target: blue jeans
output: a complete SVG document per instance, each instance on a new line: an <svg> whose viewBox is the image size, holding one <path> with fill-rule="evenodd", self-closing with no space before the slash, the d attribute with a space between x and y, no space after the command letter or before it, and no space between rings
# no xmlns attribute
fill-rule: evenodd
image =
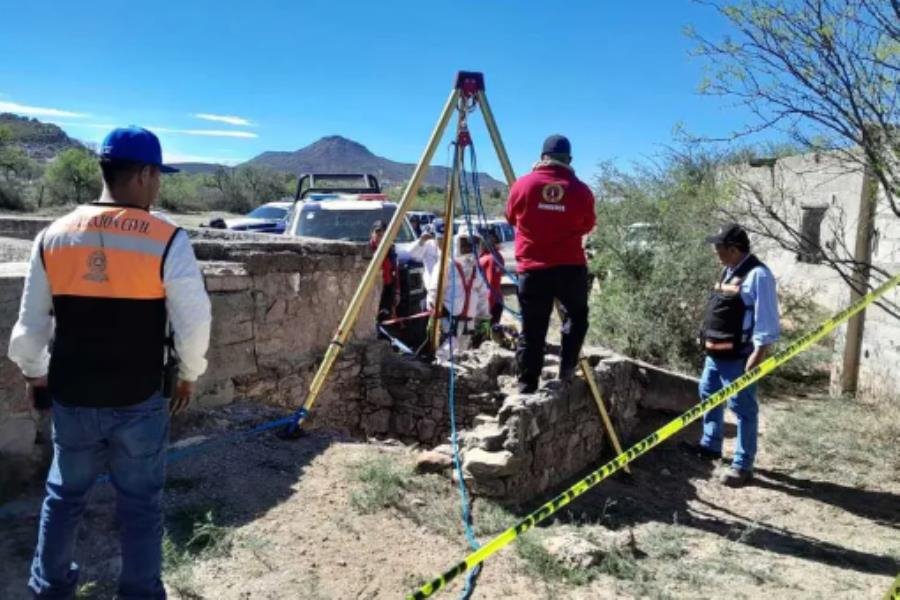
<svg viewBox="0 0 900 600"><path fill-rule="evenodd" d="M165 478L165 461L169 428L168 403L158 392L143 403L120 408L90 408L65 406L55 402L52 409L54 456L47 478L46 493L40 519L38 540L28 585L37 599L68 599L73 598L78 578L78 567L73 560L77 531L86 503L88 493L100 474L108 469L111 481L117 492L117 520L119 524L122 561L117 598L125 600L154 600L166 598L161 579L161 546L163 531L161 501Z"/></svg>
<svg viewBox="0 0 900 600"><path fill-rule="evenodd" d="M758 419L758 405L756 397L756 385L752 384L727 400L727 404L737 417L737 437L732 467L747 471L752 469L757 449ZM707 356L705 362L699 385L699 393L703 401L742 375L745 371L746 359L718 359ZM705 414L703 420L703 436L699 444L715 452L721 452L723 443L724 417L724 406L720 405Z"/></svg>

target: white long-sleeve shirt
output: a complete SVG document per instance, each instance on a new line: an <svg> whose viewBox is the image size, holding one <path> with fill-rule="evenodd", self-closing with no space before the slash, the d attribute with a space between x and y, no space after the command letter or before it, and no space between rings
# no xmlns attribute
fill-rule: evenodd
<svg viewBox="0 0 900 600"><path fill-rule="evenodd" d="M194 382L207 368L206 354L209 343L211 319L211 307L202 276L187 234L183 231L177 231L165 260L163 272L167 314L173 330L175 347L180 359L179 378ZM23 292L18 319L12 330L8 352L9 358L19 366L25 376L30 378L46 376L49 366L48 345L54 330L54 320L52 316L52 295L41 257L40 235L33 245Z"/></svg>
<svg viewBox="0 0 900 600"><path fill-rule="evenodd" d="M422 263L423 265L426 279L430 277L434 270L440 258L440 249L436 240L432 239L424 240L420 238L416 243L412 245L409 251L409 256L413 259Z"/></svg>
<svg viewBox="0 0 900 600"><path fill-rule="evenodd" d="M447 270L445 278L444 305L452 315L475 319L490 318L489 290L482 277L478 274L475 257L471 254L465 254L447 263ZM431 272L431 276L426 278L427 301L429 306L434 306L436 299L439 268L434 268ZM472 284L469 294L469 301L465 316L461 314L466 303L466 293L465 286L471 280ZM464 278L460 277L459 271L453 263L458 263L462 268Z"/></svg>

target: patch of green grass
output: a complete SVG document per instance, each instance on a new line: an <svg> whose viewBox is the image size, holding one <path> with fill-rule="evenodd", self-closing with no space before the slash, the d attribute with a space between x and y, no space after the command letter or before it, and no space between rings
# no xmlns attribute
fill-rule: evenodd
<svg viewBox="0 0 900 600"><path fill-rule="evenodd" d="M539 538L532 533L528 533L516 539L516 551L518 555L526 563L526 571L534 577L547 582L559 582L571 585L583 585L590 582L596 574L596 568L585 569L577 568L571 568L562 564L544 548Z"/></svg>
<svg viewBox="0 0 900 600"><path fill-rule="evenodd" d="M688 551L686 547L686 532L681 526L675 525L662 525L652 529L650 533L642 540L641 547L651 558L658 559L678 559L686 555Z"/></svg>
<svg viewBox="0 0 900 600"><path fill-rule="evenodd" d="M400 464L391 457L381 455L365 461L355 466L357 480L361 483L363 487L351 493L351 505L359 512L365 514L372 513L384 508L398 505L409 485L412 474L408 465Z"/></svg>
<svg viewBox="0 0 900 600"><path fill-rule="evenodd" d="M509 528L519 520L517 517L501 506L491 501L479 498L474 504L473 522L476 536L490 536L495 535Z"/></svg>
<svg viewBox="0 0 900 600"><path fill-rule="evenodd" d="M184 600L199 600L203 597L196 588L193 579L193 566L198 560L229 555L234 541L233 528L221 525L216 520L214 507L206 506L192 506L182 508L166 516L166 531L162 542L163 560L163 570L166 581L175 593Z"/></svg>

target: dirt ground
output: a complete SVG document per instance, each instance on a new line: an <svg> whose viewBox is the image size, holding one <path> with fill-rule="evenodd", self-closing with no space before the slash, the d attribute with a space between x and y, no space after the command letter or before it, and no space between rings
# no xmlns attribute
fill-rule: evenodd
<svg viewBox="0 0 900 600"><path fill-rule="evenodd" d="M606 481L545 524L487 560L472 598L882 598L900 569L900 470L897 453L898 429L880 407L813 396L764 401L757 478L752 486L734 491L713 481L713 466L679 451L672 440L635 462L633 478ZM460 524L457 491L445 476L412 474L413 451L398 445L354 442L326 432L315 432L296 442L283 441L269 433L221 444L170 466L166 494L166 585L172 599L400 598L462 558L468 552ZM81 531L78 561L84 566L79 598L111 598L118 564L113 494L108 486L96 488ZM24 587L35 536L39 497L33 493L11 504L14 515L0 519L0 598L26 598ZM590 541L608 530L633 531L636 547L628 554L609 553L601 564L582 569L561 566L544 551L540 541L564 531ZM191 436L199 430L238 430L272 415L239 405L175 430L176 437ZM475 529L482 544L517 518L480 499L475 501ZM461 577L436 597L459 597Z"/></svg>

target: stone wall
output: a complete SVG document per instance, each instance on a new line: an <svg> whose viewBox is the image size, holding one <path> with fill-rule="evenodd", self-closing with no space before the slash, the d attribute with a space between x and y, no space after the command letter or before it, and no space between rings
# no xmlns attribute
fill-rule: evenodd
<svg viewBox="0 0 900 600"><path fill-rule="evenodd" d="M598 408L584 379L576 378L569 384L553 381L546 382L535 394L512 393L506 396L496 416L480 417L474 430L466 434L463 458L464 475L473 492L510 505L523 504L556 488L587 468L599 465L602 454L611 448ZM660 379L647 377L647 368L624 357L588 348L585 353L592 358L593 372L620 442L626 447L638 423L638 411L651 383L658 386ZM686 398L676 398L675 404L688 403ZM689 401L696 402L695 392Z"/></svg>
<svg viewBox="0 0 900 600"><path fill-rule="evenodd" d="M266 239L272 237L195 232L195 251L201 263L212 306L213 321L208 370L199 381L194 409L207 409L229 403L237 397L285 406L296 406L303 402L312 370L326 348L364 272L372 253L365 246L338 242ZM8 477L27 478L44 459L46 449L35 444L40 418L25 402L24 387L18 368L6 357L8 339L16 319L27 265L20 262L0 264L0 485ZM377 301L371 299L363 305L352 339L372 339Z"/></svg>
<svg viewBox="0 0 900 600"><path fill-rule="evenodd" d="M208 372L200 379L194 410L211 410L237 399L282 407L287 411L302 405L317 366L372 255L368 249L359 245L212 231L191 231L212 303L213 323ZM537 394L520 395L515 392L514 355L489 343L478 351L460 354L455 382L456 424L463 432L465 469L474 491L514 505L549 491L597 461L608 444L593 398L580 378L567 386L548 380ZM354 334L336 363L308 421L308 426L340 429L357 438L391 438L428 448L445 447L451 429L448 397L450 372L444 363L426 364L394 353L386 342L372 340L376 303L372 297L362 307ZM5 357L6 343L17 315L26 263L0 264L0 477L0 488L9 493L15 480L29 480L47 459L48 444L35 443L45 425L25 402L20 371ZM626 444L635 427L639 408L680 411L695 403L697 381L596 349L587 352L621 440ZM554 356L548 356L547 380L555 374Z"/></svg>

